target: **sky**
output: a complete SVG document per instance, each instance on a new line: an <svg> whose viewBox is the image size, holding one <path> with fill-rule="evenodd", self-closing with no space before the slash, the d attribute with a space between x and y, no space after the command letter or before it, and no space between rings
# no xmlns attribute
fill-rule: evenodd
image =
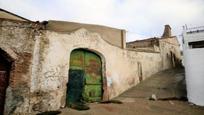
<svg viewBox="0 0 204 115"><path fill-rule="evenodd" d="M173 35L179 37L182 32L182 26L186 24L186 25L190 27L199 26L204 26L204 0L0 0L0 8L4 9L33 21L58 20L94 24L109 26L121 29L125 29L127 32L127 41L132 41L152 37L158 37L162 36L164 25L168 24L171 26Z"/></svg>

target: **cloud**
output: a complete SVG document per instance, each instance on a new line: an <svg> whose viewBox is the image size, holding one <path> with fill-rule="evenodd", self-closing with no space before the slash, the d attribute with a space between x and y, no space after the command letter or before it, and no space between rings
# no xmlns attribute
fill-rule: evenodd
<svg viewBox="0 0 204 115"><path fill-rule="evenodd" d="M164 24L170 24L175 35L181 34L182 26L185 24L192 26L204 25L204 6L203 8L204 0L5 0L0 0L0 7L32 20L51 20L49 19L59 20L72 21L85 23L98 24L110 26L118 28L125 29L128 31L128 41L146 37L161 36Z"/></svg>

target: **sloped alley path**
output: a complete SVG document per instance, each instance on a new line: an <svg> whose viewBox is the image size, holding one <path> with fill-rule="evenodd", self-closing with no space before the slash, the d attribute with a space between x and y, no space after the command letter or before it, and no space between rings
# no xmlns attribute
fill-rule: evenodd
<svg viewBox="0 0 204 115"><path fill-rule="evenodd" d="M178 99L182 98L182 99L186 97L185 82L183 69L175 69L173 70L167 70L160 72L141 82L141 83L134 87L128 90L122 94L118 97L115 99L125 102L135 102L135 99L141 98L148 99L151 97L153 97L159 100L163 100Z"/></svg>
<svg viewBox="0 0 204 115"><path fill-rule="evenodd" d="M122 104L111 103L107 104L93 103L89 104L89 105L91 109L86 111L79 111L68 108L63 109L61 115L204 115L204 107L200 107L190 104L186 101L183 100L186 95L185 87L184 74L183 70L181 69L175 69L171 70L167 70L160 72L145 80L136 86L128 90L116 98L115 99L115 100L119 100L123 102ZM149 101L150 98L157 99L156 101L150 100Z"/></svg>

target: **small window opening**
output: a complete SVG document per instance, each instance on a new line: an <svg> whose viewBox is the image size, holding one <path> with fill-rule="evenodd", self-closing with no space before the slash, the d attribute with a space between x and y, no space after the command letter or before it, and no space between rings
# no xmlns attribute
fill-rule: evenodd
<svg viewBox="0 0 204 115"><path fill-rule="evenodd" d="M193 49L191 48L204 48L204 41L196 41L194 42L190 42L188 43L189 47L189 48Z"/></svg>

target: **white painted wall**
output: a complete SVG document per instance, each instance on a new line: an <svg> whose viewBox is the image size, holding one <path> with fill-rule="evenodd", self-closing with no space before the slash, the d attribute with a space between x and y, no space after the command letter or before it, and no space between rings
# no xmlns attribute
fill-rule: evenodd
<svg viewBox="0 0 204 115"><path fill-rule="evenodd" d="M188 101L194 103L194 104L204 106L204 48L196 48L190 49L188 45L189 42L196 41L204 40L204 32L198 33L186 34L186 32L183 33L184 41L185 41L183 45L184 59L184 63L185 67L186 77L187 93Z"/></svg>

